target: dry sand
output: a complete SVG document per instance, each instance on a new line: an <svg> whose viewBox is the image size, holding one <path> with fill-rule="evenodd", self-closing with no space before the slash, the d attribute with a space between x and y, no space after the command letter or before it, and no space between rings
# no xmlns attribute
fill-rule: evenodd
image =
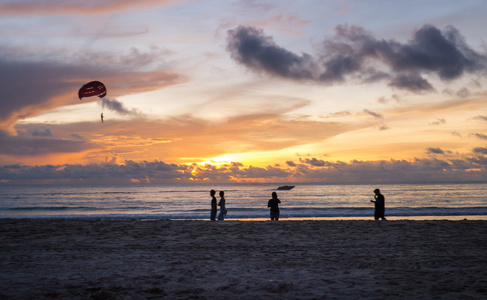
<svg viewBox="0 0 487 300"><path fill-rule="evenodd" d="M487 221L345 221L215 222L198 221L76 220L18 220L0 219L0 299L257 299L452 299L487 299Z"/></svg>

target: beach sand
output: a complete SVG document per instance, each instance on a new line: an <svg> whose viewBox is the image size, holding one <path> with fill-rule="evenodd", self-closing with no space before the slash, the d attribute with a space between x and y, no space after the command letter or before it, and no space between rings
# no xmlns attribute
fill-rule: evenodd
<svg viewBox="0 0 487 300"><path fill-rule="evenodd" d="M487 299L487 221L365 221L361 220L337 221L222 222L157 220L153 221L123 220L60 220L0 219L0 299L281 299L476 299Z"/></svg>

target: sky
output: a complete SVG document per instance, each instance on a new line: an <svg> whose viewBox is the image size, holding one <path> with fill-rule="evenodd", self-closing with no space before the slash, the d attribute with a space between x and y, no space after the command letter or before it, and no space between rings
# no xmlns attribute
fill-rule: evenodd
<svg viewBox="0 0 487 300"><path fill-rule="evenodd" d="M123 184L233 182L407 183L426 182L487 182L487 48L485 32L487 25L487 2L480 0L389 1L385 0L313 0L305 1L271 0L198 1L188 0L65 0L0 0L0 184ZM103 82L109 90L105 98L91 97L78 99L78 89L94 79Z"/></svg>

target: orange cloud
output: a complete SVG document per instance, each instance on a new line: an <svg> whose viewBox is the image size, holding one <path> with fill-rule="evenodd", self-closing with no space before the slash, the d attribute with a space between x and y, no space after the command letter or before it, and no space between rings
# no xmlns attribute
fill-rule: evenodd
<svg viewBox="0 0 487 300"><path fill-rule="evenodd" d="M199 162L228 154L258 151L277 151L290 147L319 142L339 134L356 129L358 125L290 119L284 118L276 113L238 116L216 123L186 115L162 120L150 120L139 118L126 121L107 121L102 124L95 122L90 123L54 124L18 124L15 128L25 136L37 131L49 129L54 135L44 139L70 141L88 148L78 152L74 149L65 153L72 153L77 160L84 163L91 162L102 162L116 154L120 160L149 160L159 159L171 162ZM44 152L36 153L34 149L30 151L30 155L40 160L44 156L57 153L54 147L48 153ZM26 138L18 146L28 147L30 140ZM79 153L86 155L84 160L79 160Z"/></svg>
<svg viewBox="0 0 487 300"><path fill-rule="evenodd" d="M47 16L66 14L94 14L107 13L127 10L130 9L145 9L172 4L178 0L140 0L136 1L128 0L87 0L68 0L64 1L48 0L26 0L22 1L13 0L9 1L2 1L0 4L0 15L49 15Z"/></svg>

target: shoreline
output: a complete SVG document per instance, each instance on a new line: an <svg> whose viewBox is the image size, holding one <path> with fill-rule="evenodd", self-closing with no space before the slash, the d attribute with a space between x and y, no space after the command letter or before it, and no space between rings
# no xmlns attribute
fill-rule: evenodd
<svg viewBox="0 0 487 300"><path fill-rule="evenodd" d="M133 220L156 221L160 220L183 221L210 221L209 218L197 219L199 218L180 218L174 219L158 217L145 216L100 216L96 215L86 216L57 216L48 215L44 216L0 216L0 220L72 220ZM452 221L473 220L478 220L487 221L487 215L444 215L436 216L386 216L387 221L399 221L403 220L418 221L425 221L448 220ZM360 216L338 216L334 217L293 217L291 218L281 217L278 222L295 221L363 221L374 220L373 216L366 217ZM258 218L228 218L224 220L228 222L239 221L244 221L248 222L253 221L257 222L270 221L268 217L260 217Z"/></svg>
<svg viewBox="0 0 487 300"><path fill-rule="evenodd" d="M457 216L389 216L391 217L386 216L387 221L439 221L443 220L450 221L476 220L481 221L487 221L487 215L461 215ZM280 218L278 222L299 221L375 221L373 217L303 217L299 218ZM244 222L246 221L263 222L267 221L272 222L267 218L237 218L233 219L226 219L223 221L230 221L228 222L237 221ZM204 219L167 219L174 221L211 221ZM143 218L146 220L159 220L157 219Z"/></svg>
<svg viewBox="0 0 487 300"><path fill-rule="evenodd" d="M75 219L0 219L0 299L7 299L265 299L366 299L389 298L428 299L434 298L463 299L478 299L487 297L487 269L486 252L487 221L481 220L454 221L450 220L411 220L377 221L369 220L347 220L333 221L315 220L267 222L221 222L178 220L145 220Z"/></svg>

